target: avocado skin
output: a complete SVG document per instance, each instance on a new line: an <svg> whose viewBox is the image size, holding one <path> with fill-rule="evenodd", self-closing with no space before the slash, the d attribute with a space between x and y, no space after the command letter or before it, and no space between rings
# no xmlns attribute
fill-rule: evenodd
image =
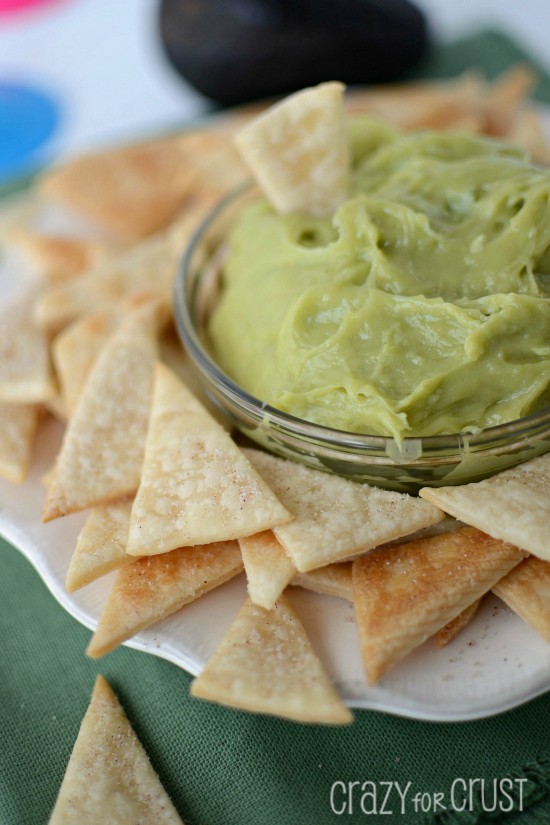
<svg viewBox="0 0 550 825"><path fill-rule="evenodd" d="M235 105L266 97L277 96L327 80L337 79L349 84L370 84L393 81L415 65L428 49L428 29L424 15L409 0L161 0L159 15L160 36L166 55L174 67L196 90L224 106Z"/></svg>

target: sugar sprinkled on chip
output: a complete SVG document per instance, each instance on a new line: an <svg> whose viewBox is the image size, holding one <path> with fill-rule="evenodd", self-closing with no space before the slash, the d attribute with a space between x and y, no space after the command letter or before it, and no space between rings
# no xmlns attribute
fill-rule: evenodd
<svg viewBox="0 0 550 825"><path fill-rule="evenodd" d="M353 581L354 601L361 651L368 682L373 684L393 665L463 611L474 601L486 593L499 579L522 561L526 554L514 546L492 538L471 527L465 527L460 530L410 542L363 556L353 563Z"/></svg>
<svg viewBox="0 0 550 825"><path fill-rule="evenodd" d="M50 479L42 518L46 521L127 495L134 493L140 482L144 445L148 422L155 361L157 356L157 306L152 305L130 315L106 343L96 360L70 420Z"/></svg>
<svg viewBox="0 0 550 825"><path fill-rule="evenodd" d="M290 515L227 433L174 374L160 362L156 367L154 390L141 482L133 507L127 552L132 555L150 555L166 552L177 547L233 539L265 530L290 519Z"/></svg>
<svg viewBox="0 0 550 825"><path fill-rule="evenodd" d="M171 304L172 288L178 261L182 250L179 223L175 223L170 229L156 234L116 254L67 281L51 286L37 299L34 309L34 317L39 326L51 332L57 332L77 318L102 310L112 310L114 305L138 294L149 292L168 309Z"/></svg>
<svg viewBox="0 0 550 825"><path fill-rule="evenodd" d="M530 556L493 586L492 591L501 599L519 616L538 632L550 644L550 562L542 560L534 556Z"/></svg>
<svg viewBox="0 0 550 825"><path fill-rule="evenodd" d="M25 404L42 403L52 398L55 393L55 386L50 366L48 341L45 335L35 324L33 318L33 309L36 298L36 289L26 290L10 301L3 304L0 311L0 402L16 404Z"/></svg>
<svg viewBox="0 0 550 825"><path fill-rule="evenodd" d="M118 315L111 308L75 320L59 333L53 340L51 346L51 354L60 387L60 391L66 411L70 415L74 409L79 396L84 386L90 369L96 357L110 335L116 327L119 320Z"/></svg>
<svg viewBox="0 0 550 825"><path fill-rule="evenodd" d="M112 503L98 506L92 508L80 533L69 566L66 579L66 588L68 592L73 592L100 577L133 561L125 552L127 542L132 502L131 498L127 497Z"/></svg>
<svg viewBox="0 0 550 825"><path fill-rule="evenodd" d="M248 584L248 593L252 602L267 609L271 609L296 572L296 568L283 547L270 530L259 533L252 536L240 538L239 542Z"/></svg>
<svg viewBox="0 0 550 825"><path fill-rule="evenodd" d="M227 581L242 571L243 567L238 542L230 541L201 546L179 548L165 554L144 557L124 566L118 573L101 615L99 623L86 652L94 658L104 655L135 634L167 617L185 605Z"/></svg>
<svg viewBox="0 0 550 825"><path fill-rule="evenodd" d="M341 702L310 643L300 620L287 599L282 595L269 612L247 599L220 644L200 675L192 683L191 691L194 696L249 711L277 715L300 722L332 724L346 724L352 721L352 714Z"/></svg>
<svg viewBox="0 0 550 825"><path fill-rule="evenodd" d="M274 533L290 555L298 571L305 572L335 561L343 560L380 544L402 536L437 522L443 518L441 511L409 495L380 489L361 484L253 449L246 449L244 453L294 517L293 521L274 528Z"/></svg>
<svg viewBox="0 0 550 825"><path fill-rule="evenodd" d="M550 544L548 540L548 526L550 519L550 452L499 473L481 481L459 486L421 489L420 496L463 522L472 525L494 537L513 543L544 560L550 560Z"/></svg>
<svg viewBox="0 0 550 825"><path fill-rule="evenodd" d="M113 690L102 676L97 676L90 703L82 722L48 825L97 825L102 822L111 825L127 825L140 822L161 825L184 825L163 787Z"/></svg>

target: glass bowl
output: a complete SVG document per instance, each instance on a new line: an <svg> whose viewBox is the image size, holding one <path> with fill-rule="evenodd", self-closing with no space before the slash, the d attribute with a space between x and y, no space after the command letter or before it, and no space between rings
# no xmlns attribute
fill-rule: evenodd
<svg viewBox="0 0 550 825"><path fill-rule="evenodd" d="M421 487L462 484L484 478L498 471L525 461L550 449L550 407L505 424L484 429L476 433L460 433L442 436L405 438L399 445L393 438L352 433L315 424L295 417L270 406L242 389L217 365L208 340L207 320L222 286L223 262L227 249L224 241L232 222L246 203L260 196L257 187L245 184L221 200L197 229L184 254L174 287L174 313L177 330L206 397L240 433L275 454L357 481L415 494Z"/></svg>

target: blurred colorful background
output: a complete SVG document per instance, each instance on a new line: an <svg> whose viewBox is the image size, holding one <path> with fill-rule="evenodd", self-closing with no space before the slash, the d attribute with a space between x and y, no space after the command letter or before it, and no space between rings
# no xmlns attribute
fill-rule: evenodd
<svg viewBox="0 0 550 825"><path fill-rule="evenodd" d="M159 29L161 0L0 0L0 184L33 171L46 161L110 143L146 136L192 120L211 110L216 105L180 77L165 56ZM490 0L420 0L415 4L426 14L434 42L443 43L483 28L498 29L511 36L546 69L550 70L550 53L547 46L550 29L550 3L546 0L523 0L522 4ZM253 0L258 9L262 0Z"/></svg>

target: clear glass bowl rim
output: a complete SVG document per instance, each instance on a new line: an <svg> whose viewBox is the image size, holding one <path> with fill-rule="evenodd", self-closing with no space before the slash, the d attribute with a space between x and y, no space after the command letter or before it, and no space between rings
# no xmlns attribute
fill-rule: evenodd
<svg viewBox="0 0 550 825"><path fill-rule="evenodd" d="M173 299L176 327L191 361L220 394L227 398L259 423L266 420L281 432L287 432L306 441L320 442L338 450L356 450L381 456L399 453L405 459L407 455L417 455L425 460L428 456L462 454L465 449L477 451L503 441L524 441L539 434L546 426L550 434L550 406L518 419L474 432L464 432L434 436L410 436L403 439L400 445L391 437L348 432L313 423L293 416L263 402L243 389L220 369L202 342L194 321L190 299L193 257L206 232L223 212L254 187L253 182L247 181L222 197L198 225L185 248L174 283ZM395 458L388 458L388 463L395 464ZM420 455L418 450L419 442L421 446Z"/></svg>

